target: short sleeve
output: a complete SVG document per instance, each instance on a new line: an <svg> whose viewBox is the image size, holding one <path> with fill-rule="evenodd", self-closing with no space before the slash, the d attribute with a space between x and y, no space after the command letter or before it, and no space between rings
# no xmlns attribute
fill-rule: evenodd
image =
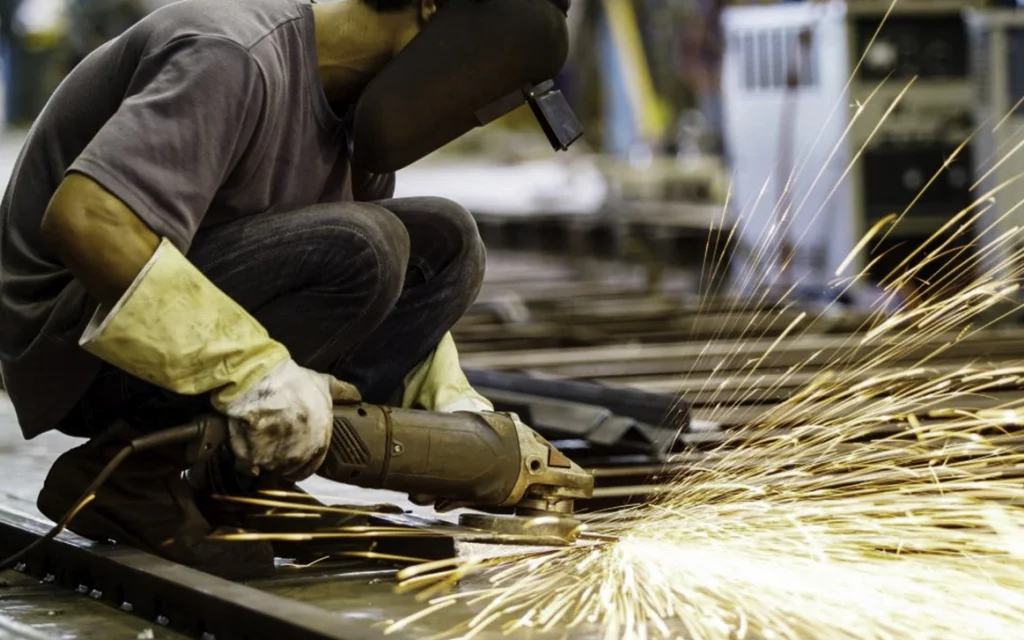
<svg viewBox="0 0 1024 640"><path fill-rule="evenodd" d="M68 169L92 178L127 205L156 234L168 238L183 252L189 245L218 190L239 161L255 131L264 103L264 85L261 71L249 52L235 43L219 38L197 36L179 39L142 58L125 97L116 113L108 120Z"/></svg>

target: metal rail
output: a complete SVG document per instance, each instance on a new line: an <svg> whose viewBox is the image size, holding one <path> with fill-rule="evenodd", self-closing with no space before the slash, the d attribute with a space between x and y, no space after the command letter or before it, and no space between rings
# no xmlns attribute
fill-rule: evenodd
<svg viewBox="0 0 1024 640"><path fill-rule="evenodd" d="M748 336L767 338L781 335L802 313L797 309L709 309L705 304L685 304L671 297L631 294L614 289L607 295L598 297L588 290L577 294L568 289L557 299L520 298L517 293L502 295L496 291L491 301L478 304L456 327L455 336L467 351L507 351L524 345L534 349L548 345L558 347L616 345L626 336L631 342L664 343L703 339L724 339ZM818 315L811 314L805 317L800 326L802 332L818 334L855 333L867 326L864 314ZM504 308L515 304L515 314Z"/></svg>
<svg viewBox="0 0 1024 640"><path fill-rule="evenodd" d="M664 398L682 397L690 406L692 425L669 419L668 426L683 427L668 449L649 449L645 458L638 449L585 438L569 453L596 473L596 493L586 507L601 508L647 499L664 490L664 484L690 468L728 458L730 465L761 464L755 456L745 458L741 450L755 439L749 425L769 421L773 429L758 429L756 439L791 437L789 428L822 417L811 411L795 411L782 404L820 377L823 368L844 369L844 363L861 363L869 353L905 346L892 337L888 346L862 345L857 334L868 326L863 315L821 317L805 327L816 314L811 308L799 335L776 341L776 336L796 318L801 310L764 299L759 303L718 298L695 303L685 303L682 294L654 295L616 285L602 298L600 283L590 283L573 296L572 283L547 280L534 288L523 273L504 282L493 282L489 290L495 300L510 296L527 309L515 323L484 306L472 311L456 329L465 367L487 371L479 379L532 375L534 386L584 381L648 392ZM927 371L918 381L956 372L977 361L987 368L1024 365L1024 331L1016 327L966 337L950 334L887 359L886 368L854 373L848 366L842 373L851 384L878 375L904 373L923 364ZM918 419L926 422L928 411L990 409L1024 405L1024 384L1009 377L975 396L920 405ZM894 448L908 427L897 422L858 431L857 440L839 446L857 447L869 440L874 448L892 439ZM536 392L528 383L497 388L527 394ZM577 433L584 434L587 411L577 411ZM766 355L754 374L749 363Z"/></svg>
<svg viewBox="0 0 1024 640"><path fill-rule="evenodd" d="M789 394L810 384L822 377L822 372L813 368L806 371L774 372L768 371L751 374L743 371L726 371L710 376L619 376L594 380L599 383L638 389L654 393L680 393L693 404L706 404L734 394L754 397L757 403L759 393L775 390ZM911 374L906 367L883 367L857 371L847 370L843 372L844 380L851 384L882 376L901 374L903 380L921 382L942 375L951 375L969 368L967 362L926 365L923 372ZM989 362L991 368L1007 366L1018 366L1024 368L1024 361L1002 360ZM709 400L700 400L701 394L712 394ZM981 366L975 365L977 371Z"/></svg>
<svg viewBox="0 0 1024 640"><path fill-rule="evenodd" d="M355 616L341 616L314 606L269 594L252 587L218 578L129 547L96 545L70 534L65 533L40 548L18 569L46 582L61 585L162 626L196 638L223 640L269 638L286 638L290 640L366 640L384 638L382 630ZM0 554L5 556L23 548L47 530L48 526L0 506Z"/></svg>

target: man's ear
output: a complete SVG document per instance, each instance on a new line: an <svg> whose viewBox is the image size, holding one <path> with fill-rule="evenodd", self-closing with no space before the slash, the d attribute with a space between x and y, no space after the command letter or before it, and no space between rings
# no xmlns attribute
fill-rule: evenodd
<svg viewBox="0 0 1024 640"><path fill-rule="evenodd" d="M432 16L437 12L437 0L421 0L420 5L420 19L423 24L429 21Z"/></svg>

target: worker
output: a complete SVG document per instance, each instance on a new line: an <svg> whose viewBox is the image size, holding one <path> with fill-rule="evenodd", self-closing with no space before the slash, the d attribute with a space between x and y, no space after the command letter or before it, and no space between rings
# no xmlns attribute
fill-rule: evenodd
<svg viewBox="0 0 1024 640"><path fill-rule="evenodd" d="M488 411L493 405L471 388L460 368L449 330L473 301L481 285L486 255L473 220L459 204L435 197L392 199L396 176L354 169L349 117L364 87L433 19L442 0L345 0L321 5L297 0L183 0L156 11L85 58L60 85L28 136L2 202L0 362L5 384L27 439L53 429L88 441L57 458L38 498L39 509L53 520L63 515L127 437L182 423L213 408L229 418L230 448L241 467L298 482L312 474L328 452L334 403L395 403L438 411ZM120 541L213 573L232 577L256 574L273 564L273 549L265 542L225 542L210 538L215 519L197 506L197 492L183 477L185 448L132 455L69 527L88 538Z"/></svg>

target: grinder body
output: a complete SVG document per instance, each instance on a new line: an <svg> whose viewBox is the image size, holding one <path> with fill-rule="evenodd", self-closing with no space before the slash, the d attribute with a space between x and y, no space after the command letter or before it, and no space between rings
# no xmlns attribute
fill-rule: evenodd
<svg viewBox="0 0 1024 640"><path fill-rule="evenodd" d="M332 480L367 488L383 488L412 494L425 492L463 496L484 502L499 500L511 494L519 467L518 435L509 421L490 421L482 414L445 415L427 412L397 411L380 406L362 405L358 407L336 407L330 451L317 474Z"/></svg>
<svg viewBox="0 0 1024 640"><path fill-rule="evenodd" d="M491 413L433 413L366 404L336 407L330 451L317 474L331 480L367 488L389 489L414 495L429 496L451 503L479 507L518 507L532 513L549 512L572 514L573 499L591 496L594 478L568 459L536 432L525 425L513 414Z"/></svg>

